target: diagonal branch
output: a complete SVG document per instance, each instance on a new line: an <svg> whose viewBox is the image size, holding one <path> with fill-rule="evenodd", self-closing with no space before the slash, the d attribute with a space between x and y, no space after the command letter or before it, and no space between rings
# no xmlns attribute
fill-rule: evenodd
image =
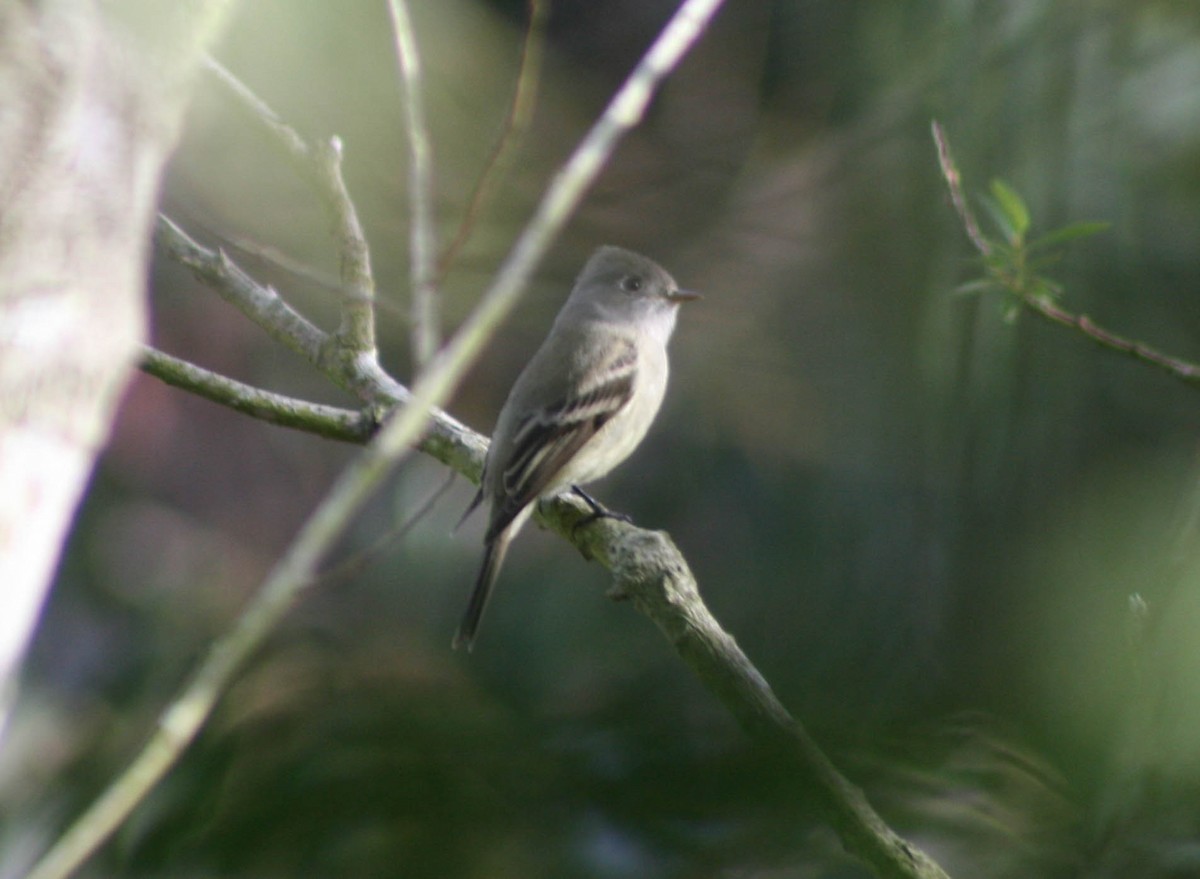
<svg viewBox="0 0 1200 879"><path fill-rule="evenodd" d="M381 368L373 352L358 356L343 346L339 337L321 330L296 311L271 287L255 281L221 250L213 250L200 245L167 217L160 215L156 229L156 238L172 257L192 270L198 278L237 308L275 340L298 353L319 369L336 384L367 404L386 410L408 399L409 392Z"/></svg>
<svg viewBox="0 0 1200 879"><path fill-rule="evenodd" d="M946 181L953 205L962 222L967 235L980 254L985 257L989 256L993 250L991 244L984 236L963 191L961 174L954 161L944 129L938 121L934 120L931 125L932 133L938 153L939 166Z"/></svg>
<svg viewBox="0 0 1200 879"><path fill-rule="evenodd" d="M927 854L895 833L873 809L861 790L839 773L799 721L792 717L773 692L768 682L706 607L684 556L665 532L644 530L616 519L602 519L587 527L577 527L592 515L586 506L564 495L538 514L545 523L612 572L613 584L609 597L631 600L635 608L653 621L680 657L753 738L767 745L799 779L803 793L814 802L820 815L834 827L847 851L869 865L878 876L890 879L949 879L946 873Z"/></svg>
<svg viewBox="0 0 1200 879"><path fill-rule="evenodd" d="M1026 306L1045 319L1080 332L1090 340L1101 347L1124 354L1149 365L1157 367L1192 386L1200 385L1200 365L1170 356L1140 342L1123 337L1096 324L1087 315L1071 313L1047 301L1028 300Z"/></svg>

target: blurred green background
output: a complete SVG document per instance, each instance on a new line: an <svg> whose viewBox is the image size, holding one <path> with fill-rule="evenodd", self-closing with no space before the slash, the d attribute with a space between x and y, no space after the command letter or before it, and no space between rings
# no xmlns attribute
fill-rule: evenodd
<svg viewBox="0 0 1200 879"><path fill-rule="evenodd" d="M943 122L973 195L1001 176L1029 202L1036 234L1079 220L1109 220L1110 231L1076 243L1049 273L1066 286L1065 307L1182 358L1200 359L1200 13L1194 0L731 1L602 177L520 305L452 401L451 413L485 433L592 247L613 242L650 254L706 299L684 311L673 345L673 383L657 426L638 454L594 493L644 526L668 529L689 559L710 607L831 755L892 821L960 877L1200 877L1200 397L1195 389L1026 315L1008 322L1000 299L956 297L952 288L979 273L939 175L929 121ZM646 619L605 599L605 571L532 527L514 549L473 655L448 649L479 559L481 521L450 534L473 489L462 478L423 523L365 570L311 592L223 701L201 741L83 875L526 877L854 877L866 875L682 666ZM143 743L162 705L230 622L354 449L253 421L138 376L83 506L37 639L0 764L0 876L13 876ZM245 2L218 56L291 123L311 137L344 139L347 175L373 244L386 366L408 380L406 171L394 53L383 3ZM222 246L326 328L337 320L333 293L261 256L265 247L333 276L337 256L314 196L211 82L200 88L163 195L164 210L204 242ZM673 2L553 0L537 112L508 176L443 285L445 321L453 327L473 306L550 177L669 14ZM522 0L413 2L426 71L442 241L451 236L498 133L513 86L526 12ZM350 402L175 265L157 256L151 270L156 345L253 384L324 402ZM446 478L437 462L415 459L393 478L338 553L348 557L392 527Z"/></svg>

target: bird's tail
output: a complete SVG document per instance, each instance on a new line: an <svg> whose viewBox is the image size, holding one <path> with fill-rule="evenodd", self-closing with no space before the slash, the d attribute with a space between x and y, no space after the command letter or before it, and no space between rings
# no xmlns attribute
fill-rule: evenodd
<svg viewBox="0 0 1200 879"><path fill-rule="evenodd" d="M468 653L472 648L480 622L515 530L511 527L501 531L494 539L486 542L483 560L475 585L468 604L452 643L453 648L465 647Z"/></svg>

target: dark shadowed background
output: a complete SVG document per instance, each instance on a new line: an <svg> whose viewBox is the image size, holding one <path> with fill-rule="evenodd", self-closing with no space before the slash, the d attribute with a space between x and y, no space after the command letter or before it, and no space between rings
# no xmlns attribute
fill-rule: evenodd
<svg viewBox="0 0 1200 879"><path fill-rule="evenodd" d="M1200 596L1199 391L1027 315L1008 321L1004 301L952 293L980 271L945 194L928 128L942 120L973 196L1001 176L1026 198L1038 233L1078 220L1109 220L1110 231L1075 244L1048 273L1066 286L1065 307L1185 359L1200 356L1200 6L1181 0L732 1L618 154L449 409L485 433L593 246L614 242L649 254L706 298L680 315L668 402L643 449L594 493L644 526L667 529L688 557L710 607L835 760L892 820L959 877L1200 876ZM198 744L84 875L529 877L864 876L641 616L605 598L606 572L532 527L515 547L473 655L448 649L479 560L481 521L450 533L474 490L461 478L425 521L362 571L312 591L230 692ZM11 876L127 762L212 638L223 631L355 449L254 421L138 376L82 509L38 636L0 766L0 876ZM406 169L396 65L384 3L245 2L218 57L305 135L343 138L347 176L373 245L385 366L408 381ZM313 277L337 275L336 254L320 206L281 156L210 82L200 89L163 195L164 210L199 239L221 247L327 328L336 317L335 295ZM442 287L448 329L472 308L549 179L675 6L671 2L554 0L536 114L511 169ZM413 2L424 61L442 241L449 240L500 129L513 87L526 10L519 0ZM346 405L351 402L175 265L157 256L151 268L155 345L215 370L284 393ZM441 464L417 458L395 475L338 554L348 557L394 526L447 477ZM309 267L303 276L284 270L265 247Z"/></svg>

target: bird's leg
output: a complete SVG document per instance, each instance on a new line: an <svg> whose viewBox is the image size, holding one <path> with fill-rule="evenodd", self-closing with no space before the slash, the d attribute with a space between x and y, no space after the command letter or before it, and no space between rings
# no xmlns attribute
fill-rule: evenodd
<svg viewBox="0 0 1200 879"><path fill-rule="evenodd" d="M590 514L576 523L574 529L585 527L600 519L609 517L632 525L632 518L627 514L613 511L606 508L592 497L578 485L573 485L570 490L585 502L591 510Z"/></svg>

